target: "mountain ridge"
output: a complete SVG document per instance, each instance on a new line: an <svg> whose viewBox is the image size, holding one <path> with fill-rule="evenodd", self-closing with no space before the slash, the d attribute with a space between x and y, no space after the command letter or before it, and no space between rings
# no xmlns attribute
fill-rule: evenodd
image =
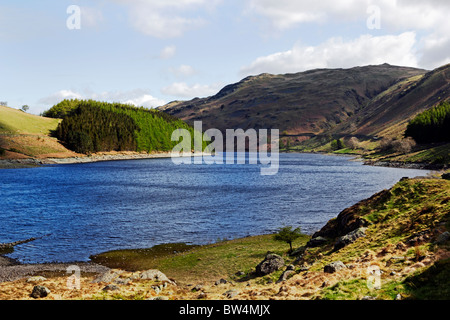
<svg viewBox="0 0 450 320"><path fill-rule="evenodd" d="M212 127L221 130L243 128L241 129L277 128L290 134L298 134L307 133L320 134L345 121L363 108L373 99L394 85L411 78L425 75L428 71L423 69L394 66L384 64L375 66L365 66L346 69L317 69L296 73L274 75L265 73L255 76L249 76L236 83L225 86L215 95L204 98L195 98L189 101L174 101L158 109L180 118L189 123L200 120L204 122L205 127Z"/></svg>

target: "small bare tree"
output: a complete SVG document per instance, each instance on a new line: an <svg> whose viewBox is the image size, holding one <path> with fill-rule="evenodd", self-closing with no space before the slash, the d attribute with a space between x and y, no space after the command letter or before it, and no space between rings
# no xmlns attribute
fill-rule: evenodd
<svg viewBox="0 0 450 320"><path fill-rule="evenodd" d="M408 138L400 140L393 141L392 143L392 147L394 151L398 153L405 154L411 152L414 147L416 146L416 142L410 137L408 137Z"/></svg>
<svg viewBox="0 0 450 320"><path fill-rule="evenodd" d="M360 143L358 139L355 137L351 137L351 138L347 140L345 144L346 144L347 147L354 150L358 148L359 148L359 143Z"/></svg>

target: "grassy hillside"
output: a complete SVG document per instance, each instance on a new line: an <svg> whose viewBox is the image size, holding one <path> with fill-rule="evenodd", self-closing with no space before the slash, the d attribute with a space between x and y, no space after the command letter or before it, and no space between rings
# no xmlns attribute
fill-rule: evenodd
<svg viewBox="0 0 450 320"><path fill-rule="evenodd" d="M20 110L2 106L0 106L0 158L14 159L21 158L35 158L58 157L70 157L76 155L64 147L54 138L49 136L50 132L56 129L61 120L42 117L28 114Z"/></svg>
<svg viewBox="0 0 450 320"><path fill-rule="evenodd" d="M61 120L58 119L46 118L26 113L20 110L7 107L3 106L0 106L0 134L23 134L44 135L48 135L50 131L55 130Z"/></svg>

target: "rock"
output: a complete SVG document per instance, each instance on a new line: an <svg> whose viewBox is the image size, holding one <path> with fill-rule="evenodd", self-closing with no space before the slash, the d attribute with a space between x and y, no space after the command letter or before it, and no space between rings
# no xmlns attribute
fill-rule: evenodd
<svg viewBox="0 0 450 320"><path fill-rule="evenodd" d="M367 228L363 227L361 227L339 238L335 244L333 250L336 251L352 243L357 240L357 239L365 236L365 231L366 233Z"/></svg>
<svg viewBox="0 0 450 320"><path fill-rule="evenodd" d="M324 272L329 273L333 273L343 269L347 268L347 267L344 263L340 261L336 261L329 264L324 267Z"/></svg>
<svg viewBox="0 0 450 320"><path fill-rule="evenodd" d="M202 292L197 296L197 299L201 300L202 299L206 299L208 297L206 293Z"/></svg>
<svg viewBox="0 0 450 320"><path fill-rule="evenodd" d="M41 298L47 297L50 293L51 293L49 289L43 286L35 286L32 291L31 296L31 297L36 299Z"/></svg>
<svg viewBox="0 0 450 320"><path fill-rule="evenodd" d="M163 282L167 282L171 284L175 284L173 281L168 278L165 274L158 270L149 270L142 272L140 275L140 279L145 280L153 280Z"/></svg>
<svg viewBox="0 0 450 320"><path fill-rule="evenodd" d="M444 232L438 236L437 240L436 241L437 244L441 244L441 245L448 241L450 238L450 233L447 231Z"/></svg>
<svg viewBox="0 0 450 320"><path fill-rule="evenodd" d="M117 286L115 285L111 285L111 284L106 286L101 290L104 291L118 291L121 289Z"/></svg>
<svg viewBox="0 0 450 320"><path fill-rule="evenodd" d="M228 281L224 279L219 279L221 280L217 280L215 283L216 286L221 284L225 284L229 282Z"/></svg>
<svg viewBox="0 0 450 320"><path fill-rule="evenodd" d="M114 283L120 285L127 285L131 283L132 281L132 279L130 278L116 278L118 279L114 280Z"/></svg>
<svg viewBox="0 0 450 320"><path fill-rule="evenodd" d="M320 236L317 237L312 239L307 242L306 247L308 247L312 248L321 246L327 243L328 239Z"/></svg>
<svg viewBox="0 0 450 320"><path fill-rule="evenodd" d="M362 300L376 300L376 298L372 296L364 296L364 297L360 299Z"/></svg>
<svg viewBox="0 0 450 320"><path fill-rule="evenodd" d="M264 276L269 274L278 270L282 267L284 266L284 259L280 256L275 254L269 253L268 253L265 258L261 263L257 265L256 270L256 274L259 276Z"/></svg>
<svg viewBox="0 0 450 320"><path fill-rule="evenodd" d="M169 300L169 297L165 296L159 296L155 297L149 300L160 301L165 301Z"/></svg>
<svg viewBox="0 0 450 320"><path fill-rule="evenodd" d="M227 297L228 299L232 299L233 298L239 294L239 292L235 290L230 290L226 291L223 295Z"/></svg>
<svg viewBox="0 0 450 320"><path fill-rule="evenodd" d="M286 269L286 270L280 277L276 283L280 283L287 280L289 276L293 275L295 272L295 267L293 265L289 265Z"/></svg>
<svg viewBox="0 0 450 320"><path fill-rule="evenodd" d="M91 282L96 283L111 283L115 281L124 271L120 270L109 270L98 277Z"/></svg>
<svg viewBox="0 0 450 320"><path fill-rule="evenodd" d="M26 282L29 283L34 282L39 282L48 280L44 277L40 276L35 276L28 278Z"/></svg>
<svg viewBox="0 0 450 320"><path fill-rule="evenodd" d="M400 293L396 295L395 300L402 300L402 297Z"/></svg>
<svg viewBox="0 0 450 320"><path fill-rule="evenodd" d="M196 285L191 291L195 292L200 291L204 288L203 287L202 285Z"/></svg>
<svg viewBox="0 0 450 320"><path fill-rule="evenodd" d="M239 277L240 276L246 275L244 274L246 273L242 271L238 271L238 273L237 271L235 275Z"/></svg>
<svg viewBox="0 0 450 320"><path fill-rule="evenodd" d="M303 247L300 247L296 249L289 254L291 256L299 256L304 254L307 248L306 246L301 246Z"/></svg>

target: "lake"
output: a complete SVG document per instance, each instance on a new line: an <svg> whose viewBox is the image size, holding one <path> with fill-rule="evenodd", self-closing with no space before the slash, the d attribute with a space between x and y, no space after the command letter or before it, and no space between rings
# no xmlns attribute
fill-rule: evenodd
<svg viewBox="0 0 450 320"><path fill-rule="evenodd" d="M0 169L0 242L10 242L35 237L46 236L41 239L19 246L8 256L27 263L88 261L90 255L116 249L145 248L164 243L181 242L193 244L206 244L222 240L275 232L278 228L290 225L301 228L304 233L311 234L319 229L330 219L335 217L344 209L386 188L390 188L403 177L426 175L428 171L366 166L350 157L313 154L280 154L280 165L278 175L264 176L260 174L260 165L241 164L189 165L176 165L169 159L154 159L104 162L64 165L50 165L27 169Z"/></svg>

